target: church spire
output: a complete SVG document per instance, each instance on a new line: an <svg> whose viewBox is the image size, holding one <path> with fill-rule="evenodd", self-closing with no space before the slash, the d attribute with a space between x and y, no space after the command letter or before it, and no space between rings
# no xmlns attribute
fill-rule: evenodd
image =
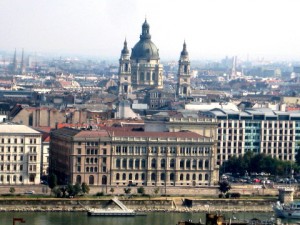
<svg viewBox="0 0 300 225"><path fill-rule="evenodd" d="M151 39L151 36L149 31L150 29L150 27L148 23L146 18L145 17L145 21L142 26L142 34L140 35L140 39L143 40L147 39Z"/></svg>
<svg viewBox="0 0 300 225"><path fill-rule="evenodd" d="M188 56L188 53L186 47L186 43L184 39L183 49L181 53L181 56Z"/></svg>
<svg viewBox="0 0 300 225"><path fill-rule="evenodd" d="M129 54L129 51L127 45L127 41L125 37L124 45L123 48L121 52L123 54Z"/></svg>

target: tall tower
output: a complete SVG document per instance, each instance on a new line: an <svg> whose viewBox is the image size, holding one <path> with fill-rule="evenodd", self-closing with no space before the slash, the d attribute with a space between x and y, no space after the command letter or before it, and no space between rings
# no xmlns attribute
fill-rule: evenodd
<svg viewBox="0 0 300 225"><path fill-rule="evenodd" d="M178 64L178 80L177 95L182 98L185 97L190 96L191 92L190 81L190 64L189 57L188 53L186 49L186 44L184 40L183 49L181 52L180 58Z"/></svg>
<svg viewBox="0 0 300 225"><path fill-rule="evenodd" d="M235 79L237 76L236 68L237 66L237 56L234 56L232 60L232 66L230 80Z"/></svg>
<svg viewBox="0 0 300 225"><path fill-rule="evenodd" d="M124 95L131 94L132 90L131 81L131 71L130 56L129 51L127 47L127 43L126 39L125 39L123 48L121 52L121 56L119 60L119 95Z"/></svg>
<svg viewBox="0 0 300 225"><path fill-rule="evenodd" d="M13 60L11 68L11 72L14 74L15 74L19 71L17 71L18 66L17 61L17 57L16 48L15 50Z"/></svg>
<svg viewBox="0 0 300 225"><path fill-rule="evenodd" d="M22 49L21 66L20 64L20 74L24 74L25 72L25 68L24 53L24 49Z"/></svg>

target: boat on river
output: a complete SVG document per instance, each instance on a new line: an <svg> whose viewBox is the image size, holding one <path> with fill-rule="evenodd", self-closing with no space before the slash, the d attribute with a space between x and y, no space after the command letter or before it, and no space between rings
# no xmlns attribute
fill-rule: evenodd
<svg viewBox="0 0 300 225"><path fill-rule="evenodd" d="M129 209L116 197L111 200L120 208L115 209L109 208L103 208L101 209L97 208L87 209L87 214L90 216L135 216L138 214L133 210Z"/></svg>
<svg viewBox="0 0 300 225"><path fill-rule="evenodd" d="M273 204L273 209L275 213L276 216L280 218L296 219L300 219L300 201L294 201L288 204L282 204L279 202L277 202L274 206Z"/></svg>

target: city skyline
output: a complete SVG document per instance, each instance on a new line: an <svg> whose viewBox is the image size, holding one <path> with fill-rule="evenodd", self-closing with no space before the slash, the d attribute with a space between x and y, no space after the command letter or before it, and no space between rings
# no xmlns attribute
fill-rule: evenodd
<svg viewBox="0 0 300 225"><path fill-rule="evenodd" d="M114 59L119 58L123 43L126 37L130 50L138 42L142 24L146 17L150 27L150 32L153 41L159 49L160 60L178 60L184 39L187 44L187 49L192 60L215 58L221 58L227 55L253 58L262 57L274 59L292 59L296 60L300 58L299 44L297 42L300 38L300 32L296 28L298 1L292 0L287 3L283 0L265 1L230 0L226 1L217 0L209 1L178 1L166 2L144 0L140 1L134 0L125 1L117 0L110 1L106 0L102 1L91 0L87 2L82 0L48 1L29 0L25 2L20 0L11 1L3 0L0 4L0 24L2 31L0 38L0 50L13 52L15 48L33 52L42 52L54 54L82 55Z"/></svg>

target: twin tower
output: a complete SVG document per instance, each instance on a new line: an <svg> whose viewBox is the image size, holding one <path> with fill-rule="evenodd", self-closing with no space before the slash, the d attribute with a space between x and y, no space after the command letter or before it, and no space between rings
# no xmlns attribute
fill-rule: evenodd
<svg viewBox="0 0 300 225"><path fill-rule="evenodd" d="M159 51L155 44L151 40L150 27L146 19L142 26L142 33L139 42L132 48L131 55L128 49L126 39L121 54L119 62L119 95L125 96L131 94L135 91L146 89L163 89L163 66L160 64ZM178 81L177 86L177 96L182 97L190 96L191 92L190 81L190 65L189 56L186 47L186 43L184 42L179 61L179 65L177 77Z"/></svg>

